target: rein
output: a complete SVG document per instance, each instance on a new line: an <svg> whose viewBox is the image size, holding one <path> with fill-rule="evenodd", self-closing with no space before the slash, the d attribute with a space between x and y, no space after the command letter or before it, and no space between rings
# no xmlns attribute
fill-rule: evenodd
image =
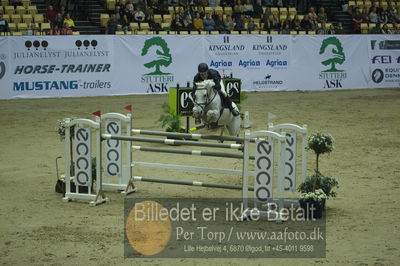
<svg viewBox="0 0 400 266"><path fill-rule="evenodd" d="M206 107L212 103L217 95L219 94L217 90L213 88L214 95L213 96L211 100L209 99L208 90L205 88L201 88L203 89L196 89L199 90L207 90L207 101L203 103L199 103L196 101L193 102L202 109L203 113L205 113L205 111ZM219 117L216 123L218 123L218 122L221 117L222 112L224 108L223 109L222 102L222 98L221 100L221 107L219 111L220 113Z"/></svg>
<svg viewBox="0 0 400 266"><path fill-rule="evenodd" d="M199 103L196 101L194 101L195 104L201 107L203 111L204 111L204 110L215 98L218 93L215 89L213 89L214 91L214 95L212 99L210 100L209 101L209 96L207 92L207 101L204 103ZM196 89L199 90L208 90L206 89Z"/></svg>

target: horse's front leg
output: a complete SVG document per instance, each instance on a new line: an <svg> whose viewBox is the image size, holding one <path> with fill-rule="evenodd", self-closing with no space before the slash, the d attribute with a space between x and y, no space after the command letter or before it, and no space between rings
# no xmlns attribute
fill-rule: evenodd
<svg viewBox="0 0 400 266"><path fill-rule="evenodd" d="M218 121L219 115L219 111L215 110L209 110L207 113L207 122L210 123L216 123Z"/></svg>
<svg viewBox="0 0 400 266"><path fill-rule="evenodd" d="M192 111L193 111L193 118L195 118L195 122L196 124L200 124L201 122L201 118L203 110L202 109L200 106L195 106Z"/></svg>
<svg viewBox="0 0 400 266"><path fill-rule="evenodd" d="M222 126L221 129L220 135L221 139L217 141L220 143L223 143L225 141L221 138L224 136L225 126Z"/></svg>

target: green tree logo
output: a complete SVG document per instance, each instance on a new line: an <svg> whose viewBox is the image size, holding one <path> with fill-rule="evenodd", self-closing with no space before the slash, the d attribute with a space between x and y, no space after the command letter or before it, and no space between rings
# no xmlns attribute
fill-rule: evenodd
<svg viewBox="0 0 400 266"><path fill-rule="evenodd" d="M167 75L171 73L163 73L160 69L161 65L162 66L168 67L172 62L172 58L170 52L170 50L165 40L160 37L153 37L153 38L146 40L143 48L141 54L141 56L145 56L150 51L148 50L154 46L157 46L156 53L157 54L155 59L143 65L147 68L151 68L156 67L155 71L144 75Z"/></svg>
<svg viewBox="0 0 400 266"><path fill-rule="evenodd" d="M345 56L341 42L335 37L329 37L323 41L321 46L320 49L319 54L322 54L330 52L331 54L331 58L321 62L324 66L326 66L331 65L330 69L321 72L342 72L345 70L340 70L336 69L336 64L340 64L341 66L345 60Z"/></svg>

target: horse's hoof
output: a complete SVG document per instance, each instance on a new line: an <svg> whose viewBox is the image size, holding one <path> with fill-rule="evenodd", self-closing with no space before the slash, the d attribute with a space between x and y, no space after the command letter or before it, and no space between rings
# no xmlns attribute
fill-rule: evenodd
<svg viewBox="0 0 400 266"><path fill-rule="evenodd" d="M230 112L232 112L233 116L235 116L235 117L240 115L240 112L238 110L234 109Z"/></svg>
<svg viewBox="0 0 400 266"><path fill-rule="evenodd" d="M211 122L210 125L211 128L213 129L218 127L218 123L214 122Z"/></svg>

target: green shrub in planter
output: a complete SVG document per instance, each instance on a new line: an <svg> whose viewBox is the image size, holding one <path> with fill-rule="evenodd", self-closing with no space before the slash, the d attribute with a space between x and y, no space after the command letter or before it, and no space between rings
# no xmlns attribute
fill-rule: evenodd
<svg viewBox="0 0 400 266"><path fill-rule="evenodd" d="M327 197L328 198L332 197L336 197L337 193L332 189L336 188L340 188L339 187L338 181L334 178L326 176L318 172L311 176L309 176L299 185L298 190L298 191L302 193L306 193L313 192L314 183L315 181L315 190L320 189L324 192Z"/></svg>
<svg viewBox="0 0 400 266"><path fill-rule="evenodd" d="M304 218L309 219L318 219L322 218L324 210L325 210L325 201L327 198L327 196L322 189L317 189L313 192L309 192L303 193L300 195L299 202L300 206L304 211Z"/></svg>
<svg viewBox="0 0 400 266"><path fill-rule="evenodd" d="M166 131L169 132L175 132L184 133L187 131L182 127L181 120L181 116L179 115L174 114L169 105L170 104L165 103L161 106L164 112L157 121L163 129L164 128L166 127Z"/></svg>

